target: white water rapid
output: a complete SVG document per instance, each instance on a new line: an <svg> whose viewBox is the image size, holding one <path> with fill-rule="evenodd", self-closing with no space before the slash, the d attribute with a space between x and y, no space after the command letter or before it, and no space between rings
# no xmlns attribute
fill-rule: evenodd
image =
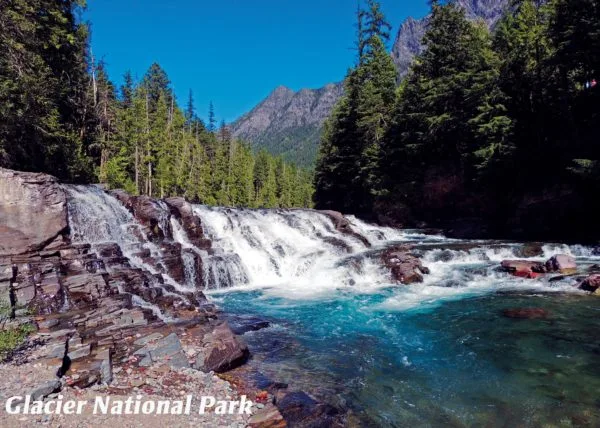
<svg viewBox="0 0 600 428"><path fill-rule="evenodd" d="M381 304L383 310L400 310L435 305L444 300L485 293L500 289L517 289L577 292L570 278L549 281L550 277L534 280L513 277L497 269L502 259L523 259L523 244L489 241L465 241L449 239L439 235L429 235L417 230L402 230L371 225L349 215L352 230L367 239L371 246L351 234L345 234L335 229L332 220L325 214L310 210L253 210L193 205L193 213L200 219L205 235L213 242L210 250L199 249L192 244L181 224L170 214L167 205L159 201L159 205L165 214L158 226L181 245L181 257L186 281L178 283L163 272L164 281L182 292L193 290L200 277L208 293L261 287L267 295L284 297L288 299L318 299L336 292L371 293L393 285L389 270L382 265L378 250L398 244L409 243L432 273L425 275L423 283L396 287L397 291ZM161 250L144 236L143 228L114 197L94 186L64 186L69 195L69 211L72 241L96 244L116 242L133 265L154 274L158 273L154 267L144 262L138 255L142 249L160 260ZM592 265L600 262L600 254L589 247L545 244L538 255L528 259L543 261L558 253L575 256L579 265ZM195 261L200 257L202 270Z"/></svg>

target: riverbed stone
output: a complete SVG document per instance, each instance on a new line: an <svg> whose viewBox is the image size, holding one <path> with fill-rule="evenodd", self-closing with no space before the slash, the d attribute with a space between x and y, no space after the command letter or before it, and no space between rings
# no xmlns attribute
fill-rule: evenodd
<svg viewBox="0 0 600 428"><path fill-rule="evenodd" d="M588 291L592 293L597 293L599 288L600 288L600 274L593 274L584 279L579 285L579 288L585 291Z"/></svg>
<svg viewBox="0 0 600 428"><path fill-rule="evenodd" d="M547 261L545 265L548 272L559 272L565 274L571 274L577 272L577 267L576 262L574 257L564 254L559 254L554 256Z"/></svg>
<svg viewBox="0 0 600 428"><path fill-rule="evenodd" d="M502 260L501 265L502 269L516 276L526 278L536 278L540 274L546 273L546 268L544 264L540 262L531 261L525 260Z"/></svg>
<svg viewBox="0 0 600 428"><path fill-rule="evenodd" d="M512 308L503 310L503 315L508 318L519 319L543 319L549 317L549 312L542 308Z"/></svg>
<svg viewBox="0 0 600 428"><path fill-rule="evenodd" d="M416 283L423 282L423 274L429 274L429 269L422 264L421 260L409 253L410 248L403 246L399 246L388 249L382 253L381 257L383 262L386 267L390 269L393 280L406 285Z"/></svg>
<svg viewBox="0 0 600 428"><path fill-rule="evenodd" d="M241 365L246 362L250 354L247 345L233 333L227 322L218 325L211 333L204 335L204 346L197 355L194 367L199 370L206 372L213 371L219 373L230 370Z"/></svg>

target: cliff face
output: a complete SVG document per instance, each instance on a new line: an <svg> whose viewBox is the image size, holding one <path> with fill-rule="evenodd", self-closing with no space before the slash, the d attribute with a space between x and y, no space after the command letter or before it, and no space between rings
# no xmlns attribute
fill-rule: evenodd
<svg viewBox="0 0 600 428"><path fill-rule="evenodd" d="M235 137L248 141L256 148L264 148L272 153L294 161L303 166L310 166L316 157L319 135L322 124L343 92L342 84L330 84L320 89L305 89L295 92L288 88L281 86L277 88L264 100L248 113L233 123L232 130Z"/></svg>
<svg viewBox="0 0 600 428"><path fill-rule="evenodd" d="M86 387L113 382L113 365L122 369L124 361L134 361L144 368L164 363L172 370L191 368L204 372L228 370L243 363L248 356L248 349L218 316L216 307L208 302L202 291L204 286L200 271L202 262L198 254L187 249L176 239L173 225L178 224L190 243L205 250L212 244L204 236L200 220L193 216L191 205L180 197L161 201L114 192L112 196L97 186L68 186L45 174L20 172L0 168L0 324L5 331L27 326L36 332L21 349L6 357L31 359L59 370L49 387L49 394L67 386ZM183 351L188 346L196 350L194 356ZM191 276L186 272L192 268L199 274ZM35 347L35 359L29 354ZM121 380L126 383L132 380L126 377Z"/></svg>
<svg viewBox="0 0 600 428"><path fill-rule="evenodd" d="M409 17L402 25L399 30L392 49L392 57L398 69L399 77L402 78L406 75L415 56L421 53L423 48L422 40L426 30L428 16L421 19L416 19ZM493 29L496 24L510 4L510 0L457 0L456 3L465 10L467 18L471 20L482 20L488 28Z"/></svg>

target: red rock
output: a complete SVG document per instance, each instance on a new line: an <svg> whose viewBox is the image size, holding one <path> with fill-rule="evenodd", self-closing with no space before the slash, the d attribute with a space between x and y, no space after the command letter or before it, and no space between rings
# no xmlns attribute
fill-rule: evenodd
<svg viewBox="0 0 600 428"><path fill-rule="evenodd" d="M576 261L573 257L563 254L559 254L554 256L547 261L545 265L547 271L551 272L555 272L557 271L564 274L575 273L577 269Z"/></svg>
<svg viewBox="0 0 600 428"><path fill-rule="evenodd" d="M382 255L382 260L386 267L390 269L394 280L403 284L409 284L421 282L423 281L423 274L429 274L429 269L423 266L421 262L418 258L413 256L408 253L408 248L400 246L386 250Z"/></svg>
<svg viewBox="0 0 600 428"><path fill-rule="evenodd" d="M542 263L524 260L503 260L501 263L502 268L506 271L514 275L522 278L526 278L533 279L538 277L540 273L545 273L545 267Z"/></svg>
<svg viewBox="0 0 600 428"><path fill-rule="evenodd" d="M588 277L582 281L579 285L580 289L594 293L600 288L600 274L593 274Z"/></svg>

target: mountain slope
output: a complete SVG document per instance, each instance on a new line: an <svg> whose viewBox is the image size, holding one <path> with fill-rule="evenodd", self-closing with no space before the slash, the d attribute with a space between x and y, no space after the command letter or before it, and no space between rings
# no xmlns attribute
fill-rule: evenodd
<svg viewBox="0 0 600 428"><path fill-rule="evenodd" d="M281 155L286 159L295 161L300 166L311 166L316 157L320 130L324 121L343 92L343 84L329 84L319 89L303 89L297 92L283 86L279 86L264 100L253 109L232 124L232 131L234 136L250 142L254 148L263 148L276 155Z"/></svg>
<svg viewBox="0 0 600 428"><path fill-rule="evenodd" d="M428 16L417 20L411 17L407 18L400 28L394 43L392 50L392 57L398 69L400 80L407 74L415 56L421 53L423 49L422 39L425 33L427 24ZM471 20L483 20L489 29L493 29L496 24L510 4L510 0L456 0L456 3L465 10L467 18Z"/></svg>
<svg viewBox="0 0 600 428"><path fill-rule="evenodd" d="M328 85L316 90L306 89L295 92L288 88L281 86L277 88L264 100L253 109L232 124L233 135L250 142L254 148L263 148L274 154L279 155L302 166L312 166L316 158L322 125L337 101L343 94L342 83ZM414 59L423 49L422 39L425 34L428 16L417 20L409 16L400 28L394 43L391 54L401 79L406 75ZM469 19L476 20L483 20L489 28L493 28L510 4L510 0L456 0L457 4L464 8Z"/></svg>

